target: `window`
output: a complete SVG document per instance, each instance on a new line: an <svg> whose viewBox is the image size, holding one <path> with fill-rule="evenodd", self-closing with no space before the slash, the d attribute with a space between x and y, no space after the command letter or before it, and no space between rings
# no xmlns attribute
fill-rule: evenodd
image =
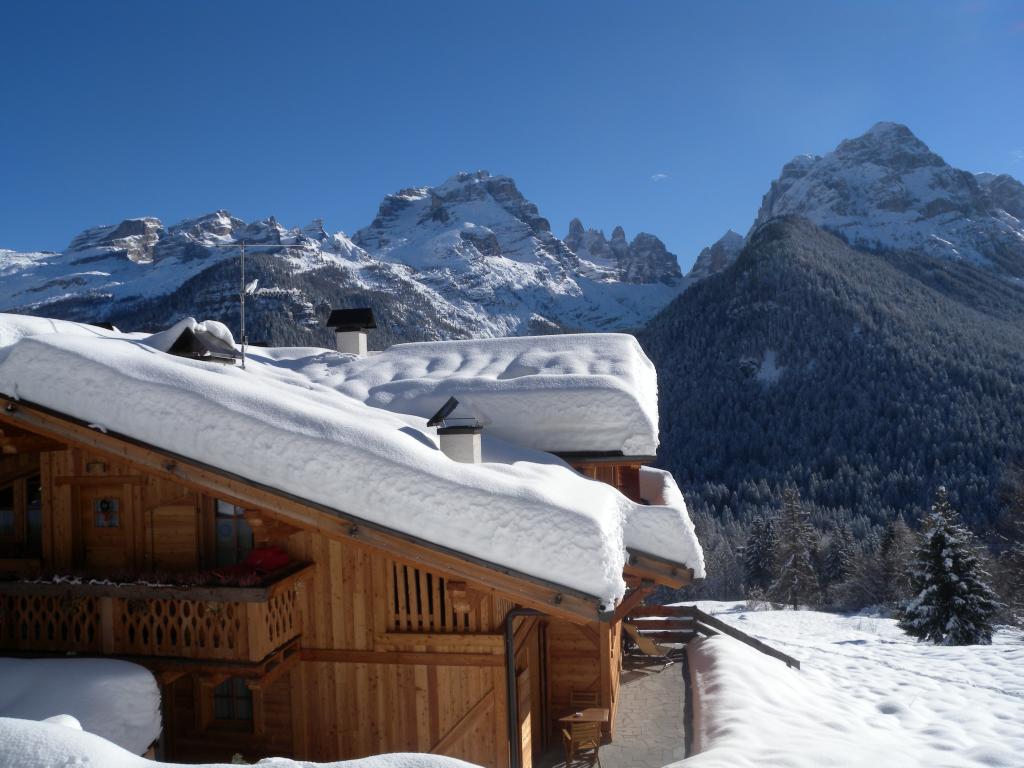
<svg viewBox="0 0 1024 768"><path fill-rule="evenodd" d="M248 523L243 519L244 509L227 502L217 500L215 505L216 547L216 566L232 565L244 561L246 557L253 547L253 532Z"/></svg>
<svg viewBox="0 0 1024 768"><path fill-rule="evenodd" d="M0 488L0 540L12 540L18 537L18 517L16 512L15 499L15 492L14 485L11 484Z"/></svg>
<svg viewBox="0 0 1024 768"><path fill-rule="evenodd" d="M26 505L27 537L28 549L34 553L42 553L42 490L41 479L38 474L28 478L26 482Z"/></svg>
<svg viewBox="0 0 1024 768"><path fill-rule="evenodd" d="M119 500L114 498L102 498L94 500L93 505L93 513L94 527L99 528L120 528L119 505Z"/></svg>
<svg viewBox="0 0 1024 768"><path fill-rule="evenodd" d="M251 723L253 719L253 708L252 693L242 678L229 678L215 688L213 694L214 703L213 712L214 720L234 724Z"/></svg>
<svg viewBox="0 0 1024 768"><path fill-rule="evenodd" d="M42 549L42 491L39 474L17 479L0 486L0 556L38 556Z"/></svg>

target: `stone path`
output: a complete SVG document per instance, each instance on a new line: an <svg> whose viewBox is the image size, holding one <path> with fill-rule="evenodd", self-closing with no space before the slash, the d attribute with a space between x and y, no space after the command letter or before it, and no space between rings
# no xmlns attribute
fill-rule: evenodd
<svg viewBox="0 0 1024 768"><path fill-rule="evenodd" d="M627 657L622 673L614 741L601 747L600 756L602 768L658 768L683 759L685 755L683 665L678 661L667 665L661 661L644 657ZM540 762L540 768L566 768L560 743L557 749L549 751ZM578 760L571 768L583 768L588 762Z"/></svg>

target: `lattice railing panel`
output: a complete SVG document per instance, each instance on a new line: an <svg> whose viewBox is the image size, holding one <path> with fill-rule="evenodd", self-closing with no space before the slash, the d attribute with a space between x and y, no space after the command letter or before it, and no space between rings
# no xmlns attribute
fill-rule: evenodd
<svg viewBox="0 0 1024 768"><path fill-rule="evenodd" d="M247 657L246 649L245 604L170 599L164 600L115 600L115 644L122 653L161 656L178 656L188 658L232 659Z"/></svg>
<svg viewBox="0 0 1024 768"><path fill-rule="evenodd" d="M100 629L99 599L91 596L61 595L0 595L0 647L17 650L59 651L73 649L85 652L99 651L101 646Z"/></svg>
<svg viewBox="0 0 1024 768"><path fill-rule="evenodd" d="M67 588L16 584L6 593L0 584L0 650L57 651L220 660L258 661L301 634L300 588L302 575L294 574L268 588L255 590L252 601L239 594L245 590L233 589L221 595L206 589L209 599L195 599L186 595L124 597ZM239 600L224 599L238 594Z"/></svg>

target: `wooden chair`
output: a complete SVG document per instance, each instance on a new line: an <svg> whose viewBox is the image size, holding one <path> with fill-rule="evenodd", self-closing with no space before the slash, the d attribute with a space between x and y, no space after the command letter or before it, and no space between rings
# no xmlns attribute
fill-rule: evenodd
<svg viewBox="0 0 1024 768"><path fill-rule="evenodd" d="M591 764L596 763L600 767L599 749L602 743L601 723L573 723L562 729L562 734L566 757L566 766L570 766L576 756L592 756ZM599 703L598 693L589 691L575 691L570 693L570 704L576 710L597 707Z"/></svg>

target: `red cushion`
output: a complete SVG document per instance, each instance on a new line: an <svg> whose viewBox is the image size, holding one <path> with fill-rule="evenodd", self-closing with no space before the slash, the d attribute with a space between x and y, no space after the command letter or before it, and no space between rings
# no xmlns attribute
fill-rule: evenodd
<svg viewBox="0 0 1024 768"><path fill-rule="evenodd" d="M289 557L286 551L279 547L266 547L251 550L244 561L244 565L255 570L265 573L277 570L289 564Z"/></svg>

